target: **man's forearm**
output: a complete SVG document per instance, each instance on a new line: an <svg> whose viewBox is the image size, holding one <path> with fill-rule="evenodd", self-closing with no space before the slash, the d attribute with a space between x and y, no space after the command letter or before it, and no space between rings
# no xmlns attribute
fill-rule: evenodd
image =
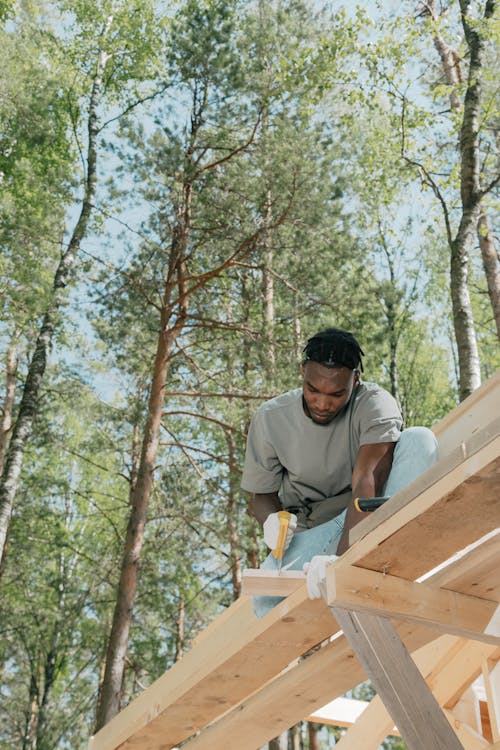
<svg viewBox="0 0 500 750"><path fill-rule="evenodd" d="M262 525L270 513L276 512L282 509L282 505L277 492L273 493L261 494L252 494L250 504L250 508L252 513L259 523Z"/></svg>

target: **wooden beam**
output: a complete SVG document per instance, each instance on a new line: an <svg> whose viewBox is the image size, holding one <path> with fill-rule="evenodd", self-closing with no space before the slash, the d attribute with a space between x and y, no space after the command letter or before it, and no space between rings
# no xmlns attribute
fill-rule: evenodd
<svg viewBox="0 0 500 750"><path fill-rule="evenodd" d="M392 576L353 566L347 566L338 561L327 568L327 605L420 623L441 631L468 638L473 638L486 642L500 645L500 620L497 615L500 610L499 603L445 589L437 589L423 583L416 583Z"/></svg>
<svg viewBox="0 0 500 750"><path fill-rule="evenodd" d="M210 637L201 638L197 645L96 734L92 739L88 750L140 749L173 747L195 733L274 677L300 655L332 635L337 627L328 608L322 600L308 600L305 583L301 589L285 600L259 621L255 619L251 597L243 597L230 607L219 623L215 621L210 628Z"/></svg>
<svg viewBox="0 0 500 750"><path fill-rule="evenodd" d="M353 698L348 698L344 696L339 696L305 718L306 721L330 725L338 727L350 727L357 722L363 713L368 709L372 702Z"/></svg>
<svg viewBox="0 0 500 750"><path fill-rule="evenodd" d="M500 526L500 504L498 500L498 489L500 482L500 419L469 440L465 447L467 454L465 460L461 448L445 459L441 460L408 486L396 494L380 508L354 527L351 536L351 546L342 557L344 562L414 580L441 564L450 557Z"/></svg>
<svg viewBox="0 0 500 750"><path fill-rule="evenodd" d="M184 745L185 750L216 750L226 743L229 736L237 750L255 750L308 715L311 711L351 689L366 679L366 674L346 639L339 633L332 641L320 649L314 651L282 673L260 690L247 698L237 706ZM410 649L414 650L434 639L434 635L426 628L403 625L402 630L405 642Z"/></svg>
<svg viewBox="0 0 500 750"><path fill-rule="evenodd" d="M482 663L482 673L485 689L490 725L493 741L500 741L500 663L494 664L486 658Z"/></svg>
<svg viewBox="0 0 500 750"><path fill-rule="evenodd" d="M271 570L253 569L248 569L243 571L242 578L242 595L284 597L288 596L305 584L305 575L302 571L294 570L283 570L279 572Z"/></svg>
<svg viewBox="0 0 500 750"><path fill-rule="evenodd" d="M393 725L394 723L383 703L380 696L376 695L354 725L337 743L338 750L375 750L390 733L394 734ZM431 679L435 671L449 670L451 664L463 650L465 645L465 640L450 636L441 636L441 637L417 650L411 657L426 680ZM435 697L440 705L449 697L446 690L441 689ZM317 713L321 718L321 710Z"/></svg>
<svg viewBox="0 0 500 750"><path fill-rule="evenodd" d="M444 714L463 746L465 750L481 750L490 748L490 743L475 731L467 724L455 718L452 712L445 709Z"/></svg>
<svg viewBox="0 0 500 750"><path fill-rule="evenodd" d="M447 455L463 443L465 437L471 437L490 422L497 411L500 400L500 369L494 375L485 382L432 428L438 440L441 455Z"/></svg>
<svg viewBox="0 0 500 750"><path fill-rule="evenodd" d="M410 750L460 750L464 749L397 633L388 619L359 612L351 612L338 607L332 607L333 614L360 660Z"/></svg>
<svg viewBox="0 0 500 750"><path fill-rule="evenodd" d="M310 654L304 659L298 661L253 695L248 697L233 709L186 743L185 750L213 750L224 744L231 736L240 750L254 750L308 715L311 710L317 708L354 687L366 678L366 674L343 636L339 634L325 647ZM456 686L464 690L476 676L483 658L492 658L496 653L496 648L488 644L458 639L453 636L442 636L436 640L431 630L408 623L403 623L398 630L409 650L413 651L425 644L433 643L425 653L427 661L418 663L425 669L430 670L433 687L440 701L447 700L454 695ZM440 585L446 585L446 578L454 575L452 568L438 573ZM479 550L473 550L468 556L473 561ZM432 670L435 663L439 671L436 675Z"/></svg>

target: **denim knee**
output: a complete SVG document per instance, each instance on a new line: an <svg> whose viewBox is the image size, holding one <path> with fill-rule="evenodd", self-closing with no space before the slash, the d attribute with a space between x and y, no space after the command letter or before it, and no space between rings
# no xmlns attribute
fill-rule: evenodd
<svg viewBox="0 0 500 750"><path fill-rule="evenodd" d="M439 449L437 439L433 432L429 428L421 426L415 426L403 430L395 450L395 458L398 453L406 451L413 454L418 453L421 457L426 459L433 463L439 458Z"/></svg>
<svg viewBox="0 0 500 750"><path fill-rule="evenodd" d="M403 430L394 451L392 468L382 493L391 496L409 484L438 460L439 456L439 450L437 440L433 432L425 427L417 426Z"/></svg>

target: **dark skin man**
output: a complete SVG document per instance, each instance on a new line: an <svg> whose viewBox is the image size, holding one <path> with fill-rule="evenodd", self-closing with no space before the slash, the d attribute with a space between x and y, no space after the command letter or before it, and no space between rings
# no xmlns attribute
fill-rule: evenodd
<svg viewBox="0 0 500 750"><path fill-rule="evenodd" d="M359 370L346 367L327 367L315 361L307 361L302 365L303 385L303 408L306 415L316 424L325 425L334 420L348 402L359 381ZM391 469L395 442L360 445L352 474L352 498L360 497L373 497L380 494ZM279 511L282 507L277 492L266 494L251 494L251 509L258 522L262 525L269 514ZM343 532L337 550L338 556L349 548L349 531L365 516L355 509L351 498L347 510Z"/></svg>

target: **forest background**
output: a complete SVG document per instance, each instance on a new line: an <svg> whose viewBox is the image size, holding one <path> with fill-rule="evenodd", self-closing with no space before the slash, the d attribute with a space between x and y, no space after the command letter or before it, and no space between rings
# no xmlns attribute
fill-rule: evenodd
<svg viewBox="0 0 500 750"><path fill-rule="evenodd" d="M3 379L0 443L0 748L7 750L85 749L89 736L183 655L198 632L240 594L241 568L258 565L266 552L239 485L246 433L252 413L263 400L300 384L300 357L306 338L325 325L343 326L355 333L366 353L363 378L381 383L400 401L406 424L432 425L499 367L500 282L494 225L498 225L499 27L495 1L319 3L310 1L165 0L0 0L0 290L1 294L0 357ZM299 726L275 747L331 748L334 730Z"/></svg>

